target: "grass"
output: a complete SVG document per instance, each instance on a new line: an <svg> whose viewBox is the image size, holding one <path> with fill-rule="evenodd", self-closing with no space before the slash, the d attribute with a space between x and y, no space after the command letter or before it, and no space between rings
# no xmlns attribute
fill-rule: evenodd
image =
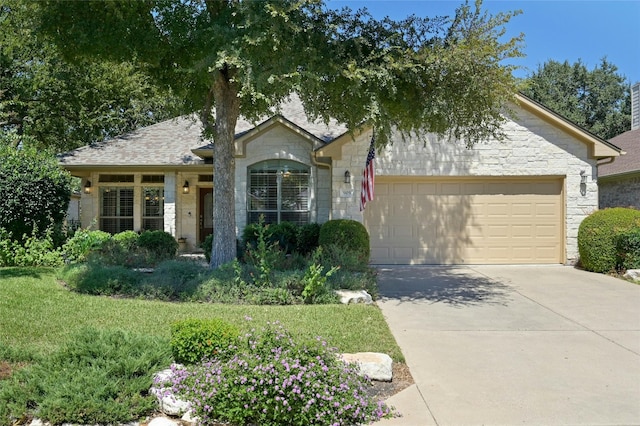
<svg viewBox="0 0 640 426"><path fill-rule="evenodd" d="M44 268L1 268L0 273L0 346L7 346L18 352L26 352L45 356L55 351L74 334L87 326L100 330L121 330L169 340L171 324L177 320L189 318L220 318L244 328L249 327L259 327L267 322L279 321L295 336L306 338L321 336L342 352L359 352L370 351L387 353L396 361L403 362L404 358L387 325L380 310L375 306L355 305L309 305L275 306L231 305L195 303L177 303L83 295L68 291L55 280L55 270ZM250 324L245 319L246 315L254 319Z"/></svg>

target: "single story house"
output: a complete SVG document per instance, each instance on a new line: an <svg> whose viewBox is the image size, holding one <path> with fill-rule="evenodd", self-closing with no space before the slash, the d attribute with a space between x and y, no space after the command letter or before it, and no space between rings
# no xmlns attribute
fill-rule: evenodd
<svg viewBox="0 0 640 426"><path fill-rule="evenodd" d="M330 219L347 218L361 221L370 233L372 264L569 264L577 258L577 231L581 220L598 208L597 162L620 155L619 148L589 133L521 94L516 96L515 115L505 122L506 141L487 140L468 150L463 141L453 142L431 135L421 139L402 140L399 136L375 157L375 195L362 213L359 208L361 180L372 135L371 129L352 135L339 123L317 123L309 121L295 96L276 114L257 124L239 119L235 143L235 187L237 233L263 213L270 222L322 223ZM125 230L163 229L185 242L187 249L193 250L212 230L212 189L213 185L212 146L201 139L199 123L194 118L182 117L143 128L126 135L59 155L61 165L83 180L81 224L114 233Z"/></svg>
<svg viewBox="0 0 640 426"><path fill-rule="evenodd" d="M627 154L610 160L599 165L598 170L599 206L601 209L611 207L632 207L640 210L640 128L623 133L611 139L610 143L614 144Z"/></svg>

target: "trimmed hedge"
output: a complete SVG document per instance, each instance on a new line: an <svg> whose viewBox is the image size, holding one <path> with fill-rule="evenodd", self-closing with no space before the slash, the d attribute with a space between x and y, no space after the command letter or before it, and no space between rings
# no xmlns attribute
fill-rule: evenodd
<svg viewBox="0 0 640 426"><path fill-rule="evenodd" d="M633 228L618 235L616 239L616 244L618 255L618 267L625 270L632 269L640 269L640 226Z"/></svg>
<svg viewBox="0 0 640 426"><path fill-rule="evenodd" d="M640 227L640 211L628 208L611 208L594 212L581 222L578 233L578 246L581 264L583 268L589 271L603 273L614 271L618 263L617 237L632 228Z"/></svg>
<svg viewBox="0 0 640 426"><path fill-rule="evenodd" d="M212 319L187 319L176 322L171 326L171 339L170 344L172 353L176 362L187 364L194 364L206 359L214 358L220 360L228 360L234 355L240 332L238 328L218 318Z"/></svg>
<svg viewBox="0 0 640 426"><path fill-rule="evenodd" d="M323 224L320 230L319 237L319 245L325 249L331 250L331 246L336 245L347 250L357 253L363 263L368 264L370 253L370 242L369 235L363 224L357 221L349 219L334 219Z"/></svg>

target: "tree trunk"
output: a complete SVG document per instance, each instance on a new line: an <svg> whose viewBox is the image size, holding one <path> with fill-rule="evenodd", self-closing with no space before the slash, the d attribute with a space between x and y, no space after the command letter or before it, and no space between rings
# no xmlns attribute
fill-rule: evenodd
<svg viewBox="0 0 640 426"><path fill-rule="evenodd" d="M216 268L235 259L236 255L235 189L235 168L234 149L235 129L239 113L239 100L237 88L231 80L230 69L224 69L217 72L214 83L213 94L215 105L215 123L213 156L214 162L213 197L214 201L213 212L213 242L210 268Z"/></svg>

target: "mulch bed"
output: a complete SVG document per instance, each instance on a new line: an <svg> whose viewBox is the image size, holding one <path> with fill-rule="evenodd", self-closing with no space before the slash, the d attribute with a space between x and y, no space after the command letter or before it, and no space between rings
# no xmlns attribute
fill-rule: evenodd
<svg viewBox="0 0 640 426"><path fill-rule="evenodd" d="M414 381L407 364L394 362L392 367L393 371L393 378L391 382L373 381L371 387L367 389L369 395L378 400L385 400L405 389L414 383Z"/></svg>

